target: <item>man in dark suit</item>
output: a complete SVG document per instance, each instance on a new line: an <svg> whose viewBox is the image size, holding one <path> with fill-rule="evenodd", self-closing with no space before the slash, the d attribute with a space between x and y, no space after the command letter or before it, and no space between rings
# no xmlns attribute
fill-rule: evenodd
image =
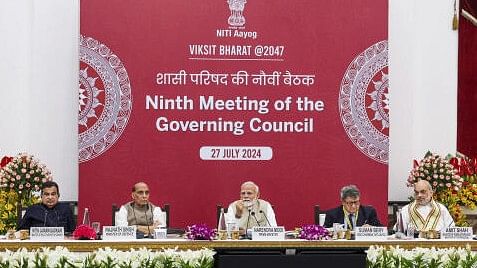
<svg viewBox="0 0 477 268"><path fill-rule="evenodd" d="M41 203L28 207L17 229L19 230L24 229L28 230L32 227L64 227L65 233L71 233L76 228L73 219L73 214L68 204L58 202L59 196L59 188L57 183L52 181L48 181L43 183L41 191Z"/></svg>
<svg viewBox="0 0 477 268"><path fill-rule="evenodd" d="M325 220L324 227L332 227L333 223L337 223L344 224L346 229L352 230L357 226L369 225L370 226L383 226L380 222L377 216L376 210L372 206L368 206L360 205L360 193L358 188L354 185L350 185L342 187L340 194L342 205L336 208L327 211Z"/></svg>

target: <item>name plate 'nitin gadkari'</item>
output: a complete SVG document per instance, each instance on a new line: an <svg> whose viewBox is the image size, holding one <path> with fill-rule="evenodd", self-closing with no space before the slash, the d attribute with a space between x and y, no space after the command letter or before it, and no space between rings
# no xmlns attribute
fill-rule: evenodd
<svg viewBox="0 0 477 268"><path fill-rule="evenodd" d="M261 227L257 226L252 228L252 240L263 241L270 241L285 240L285 229L283 226L273 227Z"/></svg>
<svg viewBox="0 0 477 268"><path fill-rule="evenodd" d="M357 240L385 240L388 234L387 228L385 227L374 227L371 226L367 227L356 227L355 234L356 241Z"/></svg>
<svg viewBox="0 0 477 268"><path fill-rule="evenodd" d="M30 240L63 240L64 238L64 228L62 227L31 227L30 230Z"/></svg>

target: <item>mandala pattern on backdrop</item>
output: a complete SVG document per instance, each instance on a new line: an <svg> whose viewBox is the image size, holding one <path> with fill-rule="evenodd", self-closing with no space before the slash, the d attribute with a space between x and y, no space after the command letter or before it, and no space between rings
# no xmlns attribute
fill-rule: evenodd
<svg viewBox="0 0 477 268"><path fill-rule="evenodd" d="M80 62L79 85L79 107L78 122L79 132L78 136L79 150L79 163L84 162L92 159L107 151L119 138L121 134L124 130L128 122L132 107L132 100L130 82L126 69L120 59L105 45L90 37L80 36L80 50L79 54Z"/></svg>
<svg viewBox="0 0 477 268"><path fill-rule="evenodd" d="M389 95L388 72L388 41L381 41L371 46L354 58L354 59L349 65L344 75L340 86L339 99L339 106L341 121L345 131L352 142L363 154L376 161L384 164L388 164L389 140Z"/></svg>

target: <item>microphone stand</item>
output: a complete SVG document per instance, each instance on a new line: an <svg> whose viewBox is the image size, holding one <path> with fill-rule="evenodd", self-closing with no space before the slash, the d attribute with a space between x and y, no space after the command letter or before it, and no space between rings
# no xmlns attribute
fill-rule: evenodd
<svg viewBox="0 0 477 268"><path fill-rule="evenodd" d="M245 230L245 236L247 239L251 239L248 235L248 228L251 214L251 210L249 208L248 210L249 214L247 218L247 222Z"/></svg>
<svg viewBox="0 0 477 268"><path fill-rule="evenodd" d="M255 217L255 212L253 211L252 210L251 214L254 218L256 221L258 225L259 227L260 225L260 224L256 216Z"/></svg>
<svg viewBox="0 0 477 268"><path fill-rule="evenodd" d="M148 211L150 207L149 204L146 204L146 207L147 205L145 212L144 210L146 221L146 223L148 231L148 238L152 238L152 234L151 234L149 221L147 215L147 211Z"/></svg>
<svg viewBox="0 0 477 268"><path fill-rule="evenodd" d="M45 209L44 223L43 227L46 227L47 220L48 214L48 210Z"/></svg>
<svg viewBox="0 0 477 268"><path fill-rule="evenodd" d="M269 221L267 216L266 215L263 211L264 210L260 210L259 213L263 214L264 218L265 218L268 225L269 226L271 226L270 221Z"/></svg>

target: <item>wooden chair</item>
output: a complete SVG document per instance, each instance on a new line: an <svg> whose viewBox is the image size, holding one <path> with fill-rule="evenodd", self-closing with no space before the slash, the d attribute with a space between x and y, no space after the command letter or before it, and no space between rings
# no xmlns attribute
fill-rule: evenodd
<svg viewBox="0 0 477 268"><path fill-rule="evenodd" d="M170 204L164 204L164 206L162 207L160 207L162 211L166 213L166 227L169 227L170 217ZM112 226L116 225L115 224L116 213L119 211L120 207L118 207L114 202L112 205Z"/></svg>

